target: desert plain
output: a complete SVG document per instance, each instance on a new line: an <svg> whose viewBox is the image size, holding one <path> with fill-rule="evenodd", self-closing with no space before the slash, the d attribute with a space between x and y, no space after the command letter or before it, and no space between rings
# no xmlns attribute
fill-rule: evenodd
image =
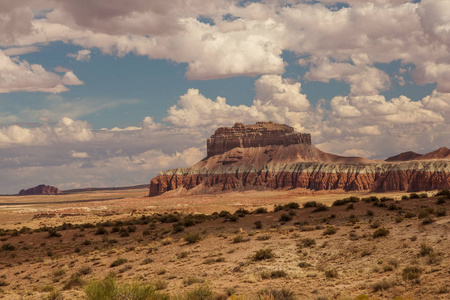
<svg viewBox="0 0 450 300"><path fill-rule="evenodd" d="M148 188L116 190L89 190L60 195L16 196L0 196L0 299L88 299L89 288L111 277L116 286L151 286L157 295L179 299L392 299L450 299L449 215L450 198L444 194L436 196L437 191L413 193L397 192L388 193L311 191L302 189L230 192L212 194L192 195L170 193L148 198Z"/></svg>

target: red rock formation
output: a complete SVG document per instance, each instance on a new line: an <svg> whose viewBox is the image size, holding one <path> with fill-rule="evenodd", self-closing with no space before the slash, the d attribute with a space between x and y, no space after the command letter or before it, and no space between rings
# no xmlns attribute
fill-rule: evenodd
<svg viewBox="0 0 450 300"><path fill-rule="evenodd" d="M422 154L419 154L412 151L407 151L391 157L387 158L385 161L389 162L404 161L409 161L417 158L422 156Z"/></svg>
<svg viewBox="0 0 450 300"><path fill-rule="evenodd" d="M26 189L28 190L22 189L19 193L19 195L49 195L60 194L61 192L59 189L53 186L45 185L39 185L37 186L32 188Z"/></svg>
<svg viewBox="0 0 450 300"><path fill-rule="evenodd" d="M215 155L224 153L236 147L242 148L261 147L272 145L283 145L285 146L295 144L311 144L311 134L303 134L295 132L293 128L283 124L279 124L272 122L257 122L256 124L250 125L245 125L241 123L237 123L232 127L224 127L218 128L212 136L207 139L207 158Z"/></svg>
<svg viewBox="0 0 450 300"><path fill-rule="evenodd" d="M326 153L311 145L309 134L299 134L294 132L292 128L270 122L247 125L237 124L231 128L219 128L208 141L208 157L189 168L168 170L151 179L149 195L154 196L168 191L183 190L198 193L231 190L298 188L318 190L330 190L339 189L349 191L401 191L414 191L450 188L450 160L445 158L449 157L450 150L442 148L427 155L406 154L393 157L399 161L391 162L372 160L356 157L344 157Z"/></svg>

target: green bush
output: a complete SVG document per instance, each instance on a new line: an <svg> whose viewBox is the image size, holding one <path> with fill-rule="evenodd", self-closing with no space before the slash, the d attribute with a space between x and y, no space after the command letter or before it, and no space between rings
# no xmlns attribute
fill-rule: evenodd
<svg viewBox="0 0 450 300"><path fill-rule="evenodd" d="M309 201L304 203L303 202L303 207L306 208L317 207L318 203L315 201Z"/></svg>
<svg viewBox="0 0 450 300"><path fill-rule="evenodd" d="M318 212L327 211L328 209L329 208L325 205L321 203L318 203L316 207L314 208L313 212Z"/></svg>
<svg viewBox="0 0 450 300"><path fill-rule="evenodd" d="M405 267L402 272L402 276L403 280L407 281L418 280L422 272L422 269L417 266L407 266L409 267Z"/></svg>
<svg viewBox="0 0 450 300"><path fill-rule="evenodd" d="M255 225L256 229L261 229L262 227L262 222L261 221L257 221L253 224Z"/></svg>
<svg viewBox="0 0 450 300"><path fill-rule="evenodd" d="M16 250L16 247L10 243L5 243L7 244L3 244L1 248L4 251L12 251Z"/></svg>
<svg viewBox="0 0 450 300"><path fill-rule="evenodd" d="M199 287L194 289L186 293L182 299L185 300L211 300L215 299L214 294L211 289L207 286L201 286Z"/></svg>
<svg viewBox="0 0 450 300"><path fill-rule="evenodd" d="M330 269L325 271L325 276L328 278L337 278L338 276L338 271L335 269Z"/></svg>
<svg viewBox="0 0 450 300"><path fill-rule="evenodd" d="M385 237L385 236L389 235L390 231L387 229L383 227L382 228L378 228L373 234L373 238Z"/></svg>
<svg viewBox="0 0 450 300"><path fill-rule="evenodd" d="M310 238L305 238L301 240L301 244L299 244L303 247L306 247L311 248L315 246L316 245L316 241L314 239Z"/></svg>
<svg viewBox="0 0 450 300"><path fill-rule="evenodd" d="M262 214L267 213L267 209L262 207L258 208L253 212L256 214Z"/></svg>
<svg viewBox="0 0 450 300"><path fill-rule="evenodd" d="M274 257L273 250L271 249L260 249L253 255L252 260L257 261L266 260L270 259Z"/></svg>
<svg viewBox="0 0 450 300"><path fill-rule="evenodd" d="M258 300L295 300L296 298L293 292L288 289L284 288L280 289L282 290L268 289L262 290L258 292Z"/></svg>
<svg viewBox="0 0 450 300"><path fill-rule="evenodd" d="M112 262L110 266L112 269L112 267L116 267L126 263L128 262L128 260L124 258L118 258Z"/></svg>
<svg viewBox="0 0 450 300"><path fill-rule="evenodd" d="M328 227L324 230L323 235L331 235L336 233L337 232L337 228L335 227L329 226L331 227Z"/></svg>
<svg viewBox="0 0 450 300"><path fill-rule="evenodd" d="M292 220L292 217L290 215L286 214L282 214L279 219L279 222L288 222Z"/></svg>
<svg viewBox="0 0 450 300"><path fill-rule="evenodd" d="M149 299L154 300L168 300L170 299L169 295L157 291L156 287L154 285L147 283L138 283L136 282L129 284L118 285L113 276L109 276L100 281L93 281L87 284L84 289L86 295L86 299L91 300L121 300L125 299L130 300L145 300Z"/></svg>
<svg viewBox="0 0 450 300"><path fill-rule="evenodd" d="M202 238L201 234L197 233L190 233L186 235L184 239L185 239L186 242L190 244L198 242L201 240L202 240Z"/></svg>

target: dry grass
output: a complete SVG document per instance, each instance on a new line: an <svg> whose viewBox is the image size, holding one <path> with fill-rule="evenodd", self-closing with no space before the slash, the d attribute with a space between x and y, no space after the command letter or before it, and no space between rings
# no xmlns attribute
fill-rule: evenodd
<svg viewBox="0 0 450 300"><path fill-rule="evenodd" d="M156 199L131 197L124 207L108 208L110 203L95 202L72 204L71 213L77 209L81 215L60 216L68 208L59 203L46 206L46 210L60 210L56 217L31 218L41 212L15 212L18 217L13 223L9 221L11 209L0 211L9 218L0 218L4 225L0 233L0 297L8 299L86 299L85 286L101 283L113 270L115 288L125 293L127 288L152 288L152 292L175 299L197 299L204 296L213 299L338 299L403 299L449 299L450 295L447 279L450 266L449 255L450 243L448 235L450 218L442 212L450 209L450 201L441 201L436 197L407 199L395 203L391 200L373 202L344 200L331 207L332 203L349 195L301 195L283 191L277 194L272 191L268 193L233 194L198 196L197 202L190 202L180 211L180 198L160 197ZM423 210L433 217L434 222L424 225L417 215ZM327 203L327 209L316 210L318 203ZM294 205L313 201L305 208ZM274 203L281 207L274 213ZM192 214L201 211L209 215ZM250 200L243 206L246 195ZM396 221L399 216L405 218L400 222Z"/></svg>

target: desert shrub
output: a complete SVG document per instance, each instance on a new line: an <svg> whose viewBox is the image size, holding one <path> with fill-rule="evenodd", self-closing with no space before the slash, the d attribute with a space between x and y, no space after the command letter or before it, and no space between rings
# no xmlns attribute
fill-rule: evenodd
<svg viewBox="0 0 450 300"><path fill-rule="evenodd" d="M311 267L311 264L306 262L302 262L304 261L300 262L298 265L300 268L304 268Z"/></svg>
<svg viewBox="0 0 450 300"><path fill-rule="evenodd" d="M335 227L330 226L328 227L324 230L323 235L331 235L336 233L337 232L337 228Z"/></svg>
<svg viewBox="0 0 450 300"><path fill-rule="evenodd" d="M271 249L261 249L257 251L256 252L252 257L252 260L255 261L267 260L272 258L274 257L273 250Z"/></svg>
<svg viewBox="0 0 450 300"><path fill-rule="evenodd" d="M376 229L375 231L372 236L373 236L373 238L385 237L385 236L389 235L390 231L387 229L383 227Z"/></svg>
<svg viewBox="0 0 450 300"><path fill-rule="evenodd" d="M190 276L188 277L183 280L183 284L184 286L188 286L196 283L203 283L204 281L204 279L192 276Z"/></svg>
<svg viewBox="0 0 450 300"><path fill-rule="evenodd" d="M63 300L64 298L60 290L57 290L53 289L46 298L43 299L50 300Z"/></svg>
<svg viewBox="0 0 450 300"><path fill-rule="evenodd" d="M197 222L196 221L192 216L188 216L183 219L182 224L185 227L191 227L195 225L196 225Z"/></svg>
<svg viewBox="0 0 450 300"><path fill-rule="evenodd" d="M145 259L141 262L141 265L145 265L150 263L153 262L153 259L149 257Z"/></svg>
<svg viewBox="0 0 450 300"><path fill-rule="evenodd" d="M90 266L86 265L83 266L78 269L78 273L81 275L86 275L91 273L92 272L92 268Z"/></svg>
<svg viewBox="0 0 450 300"><path fill-rule="evenodd" d="M397 282L395 280L391 280L383 279L382 280L375 283L372 287L372 288L374 292L378 292L387 290L396 285L397 285Z"/></svg>
<svg viewBox="0 0 450 300"><path fill-rule="evenodd" d="M435 220L431 217L425 217L422 221L422 225L427 225L433 223Z"/></svg>
<svg viewBox="0 0 450 300"><path fill-rule="evenodd" d="M420 196L420 198L428 198L428 194L426 193L422 193L418 196Z"/></svg>
<svg viewBox="0 0 450 300"><path fill-rule="evenodd" d="M285 209L299 209L300 207L301 206L297 203L295 202L291 202L285 205Z"/></svg>
<svg viewBox="0 0 450 300"><path fill-rule="evenodd" d="M161 216L160 221L162 223L174 223L179 221L179 217L178 215L170 214L163 214L165 215Z"/></svg>
<svg viewBox="0 0 450 300"><path fill-rule="evenodd" d="M333 202L332 206L342 206L349 203L355 203L360 201L361 200L357 197L352 197L354 196L346 198L337 200Z"/></svg>
<svg viewBox="0 0 450 300"><path fill-rule="evenodd" d="M227 211L222 211L217 215L221 218L227 217L231 215L231 213Z"/></svg>
<svg viewBox="0 0 450 300"><path fill-rule="evenodd" d="M295 300L296 298L294 294L291 290L284 288L280 290L270 289L268 289L262 290L258 292L258 300Z"/></svg>
<svg viewBox="0 0 450 300"><path fill-rule="evenodd" d="M409 196L405 195L404 194L401 198L401 200L408 200L409 198Z"/></svg>
<svg viewBox="0 0 450 300"><path fill-rule="evenodd" d="M395 210L399 209L401 208L394 203L390 203L387 208L387 209L392 211Z"/></svg>
<svg viewBox="0 0 450 300"><path fill-rule="evenodd" d="M282 278L287 277L288 274L283 270L275 270L270 273L270 278Z"/></svg>
<svg viewBox="0 0 450 300"><path fill-rule="evenodd" d="M245 217L244 216L250 213L249 211L243 208L241 208L235 211L235 214L237 214L241 217Z"/></svg>
<svg viewBox="0 0 450 300"><path fill-rule="evenodd" d="M444 190L440 190L436 195L437 196L444 196L448 198L450 198L450 190L448 189L442 189Z"/></svg>
<svg viewBox="0 0 450 300"><path fill-rule="evenodd" d="M317 244L316 243L315 239L309 238L305 238L301 240L301 244L299 244L303 247L313 247Z"/></svg>
<svg viewBox="0 0 450 300"><path fill-rule="evenodd" d="M178 223L173 224L173 231L174 233L178 233L184 231L184 227L182 223L178 222Z"/></svg>
<svg viewBox="0 0 450 300"><path fill-rule="evenodd" d="M318 212L327 211L328 209L329 208L325 205L321 203L318 203L316 207L314 208L312 212Z"/></svg>
<svg viewBox="0 0 450 300"><path fill-rule="evenodd" d="M405 219L401 216L397 216L395 219L396 223L400 223Z"/></svg>
<svg viewBox="0 0 450 300"><path fill-rule="evenodd" d="M373 216L374 214L375 213L371 210L367 210L366 215L369 216Z"/></svg>
<svg viewBox="0 0 450 300"><path fill-rule="evenodd" d="M120 237L129 237L130 235L128 231L125 229L123 227L120 231Z"/></svg>
<svg viewBox="0 0 450 300"><path fill-rule="evenodd" d="M54 237L61 237L61 233L60 233L55 229L50 229L48 232L48 236L49 238Z"/></svg>
<svg viewBox="0 0 450 300"><path fill-rule="evenodd" d="M379 200L376 196L369 196L371 197L364 198L361 200L367 203L376 202L380 201Z"/></svg>
<svg viewBox="0 0 450 300"><path fill-rule="evenodd" d="M446 203L446 200L442 197L441 197L436 200L436 204L441 205Z"/></svg>
<svg viewBox="0 0 450 300"><path fill-rule="evenodd" d="M325 271L325 276L328 278L337 278L338 276L338 271L335 269L329 269Z"/></svg>
<svg viewBox="0 0 450 300"><path fill-rule="evenodd" d="M349 210L350 210L354 209L354 205L355 204L352 203L348 204L346 209Z"/></svg>
<svg viewBox="0 0 450 300"><path fill-rule="evenodd" d="M104 235L108 234L107 230L102 226L103 227L100 227L96 230L95 235Z"/></svg>
<svg viewBox="0 0 450 300"><path fill-rule="evenodd" d="M124 258L117 258L117 259L113 261L110 265L111 269L112 267L116 267L126 263L127 261L128 263L128 260Z"/></svg>
<svg viewBox="0 0 450 300"><path fill-rule="evenodd" d="M261 229L262 227L262 222L261 221L257 221L253 224L255 225L256 229Z"/></svg>
<svg viewBox="0 0 450 300"><path fill-rule="evenodd" d="M84 281L81 278L79 274L73 274L67 281L63 287L63 290L67 290L72 289L77 287L81 287L84 285Z"/></svg>
<svg viewBox="0 0 450 300"><path fill-rule="evenodd" d="M211 289L207 286L201 286L189 291L184 295L183 300L213 300L214 298L214 294Z"/></svg>
<svg viewBox="0 0 450 300"><path fill-rule="evenodd" d="M407 281L418 280L422 272L422 270L420 267L416 266L408 266L404 268L402 272L402 276L403 280Z"/></svg>
<svg viewBox="0 0 450 300"><path fill-rule="evenodd" d="M0 287L3 287L8 285L8 283L5 279L1 278L0 279Z"/></svg>
<svg viewBox="0 0 450 300"><path fill-rule="evenodd" d="M352 215L349 216L349 223L353 224L353 225L357 223L358 221L359 223L359 220L356 216L352 214Z"/></svg>
<svg viewBox="0 0 450 300"><path fill-rule="evenodd" d="M237 234L237 236L233 238L233 243L238 243L246 241L243 236L239 234L238 236Z"/></svg>
<svg viewBox="0 0 450 300"><path fill-rule="evenodd" d="M282 214L279 219L279 222L288 222L292 220L292 217L288 214Z"/></svg>
<svg viewBox="0 0 450 300"><path fill-rule="evenodd" d="M256 214L262 214L267 213L267 209L262 207L258 208L253 212Z"/></svg>
<svg viewBox="0 0 450 300"><path fill-rule="evenodd" d="M231 222L237 222L239 218L240 217L236 214L234 214L232 215L227 219Z"/></svg>
<svg viewBox="0 0 450 300"><path fill-rule="evenodd" d="M259 241L263 241L268 240L272 237L270 236L272 235L267 234L263 235L257 236L257 240Z"/></svg>
<svg viewBox="0 0 450 300"><path fill-rule="evenodd" d="M132 233L136 231L137 227L134 225L130 225L127 227L127 231L130 233Z"/></svg>
<svg viewBox="0 0 450 300"><path fill-rule="evenodd" d="M198 242L201 240L202 240L202 238L201 234L197 233L190 233L186 235L184 239L185 239L186 242L190 244Z"/></svg>
<svg viewBox="0 0 450 300"><path fill-rule="evenodd" d="M409 197L411 199L419 199L420 197L420 195L416 193L411 193Z"/></svg>
<svg viewBox="0 0 450 300"><path fill-rule="evenodd" d="M7 244L3 244L1 248L3 252L4 251L12 251L16 250L16 247L10 243L5 243Z"/></svg>
<svg viewBox="0 0 450 300"><path fill-rule="evenodd" d="M91 241L90 241L86 239L87 240L83 241L82 245L86 246L91 245Z"/></svg>
<svg viewBox="0 0 450 300"><path fill-rule="evenodd" d="M430 254L434 252L434 251L433 247L428 245L424 243L422 243L420 247L419 255L423 257Z"/></svg>
<svg viewBox="0 0 450 300"><path fill-rule="evenodd" d="M405 218L409 218L410 219L416 217L416 214L413 212L408 212L405 214Z"/></svg>
<svg viewBox="0 0 450 300"><path fill-rule="evenodd" d="M446 216L447 214L446 208L444 208L440 207L442 208L437 208L435 211L435 216L438 217Z"/></svg>
<svg viewBox="0 0 450 300"><path fill-rule="evenodd" d="M168 295L157 291L156 287L152 284L146 283L140 283L136 282L129 284L118 285L113 276L109 276L100 281L93 281L87 284L84 289L87 300L120 300L124 299L133 300L143 300L147 299L158 300L169 300L170 298Z"/></svg>
<svg viewBox="0 0 450 300"><path fill-rule="evenodd" d="M275 205L274 210L274 212L276 212L280 211L284 209L284 206L280 205Z"/></svg>
<svg viewBox="0 0 450 300"><path fill-rule="evenodd" d="M303 207L306 208L317 207L318 203L315 201L309 201L304 203L303 202Z"/></svg>

